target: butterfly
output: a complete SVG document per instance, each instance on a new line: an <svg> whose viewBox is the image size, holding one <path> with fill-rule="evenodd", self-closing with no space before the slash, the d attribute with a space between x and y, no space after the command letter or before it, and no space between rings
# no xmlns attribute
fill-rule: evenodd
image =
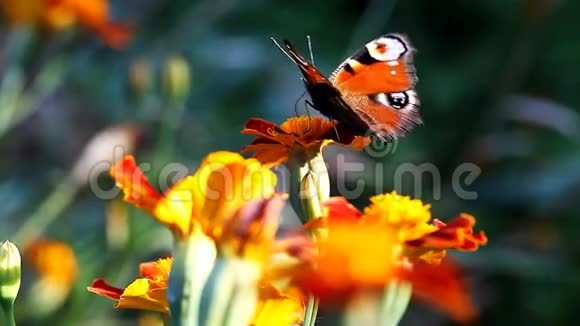
<svg viewBox="0 0 580 326"><path fill-rule="evenodd" d="M303 76L303 80L312 100L312 106L324 115L337 121L355 134L364 135L373 135L382 142L402 137L422 121L419 113L420 101L414 89L417 79L413 61L414 49L406 37L396 34L386 34L369 42L362 48L342 62L334 72L327 78L311 63L298 53L288 40L284 40L285 50L274 40L277 46L295 62Z"/></svg>

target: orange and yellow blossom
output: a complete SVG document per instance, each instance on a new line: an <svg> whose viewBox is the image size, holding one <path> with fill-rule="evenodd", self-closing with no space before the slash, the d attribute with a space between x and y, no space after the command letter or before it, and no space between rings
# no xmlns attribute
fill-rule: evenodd
<svg viewBox="0 0 580 326"><path fill-rule="evenodd" d="M41 239L35 241L26 248L23 256L27 264L35 270L38 276L38 280L35 284L36 298L46 299L57 305L63 302L68 296L78 276L78 265L75 253L71 247L67 243L51 239Z"/></svg>
<svg viewBox="0 0 580 326"><path fill-rule="evenodd" d="M137 279L124 289L115 287L108 284L102 279L97 279L87 289L91 292L104 296L117 301L115 307L120 308L142 309L145 310L156 311L167 314L169 311L167 300L167 290L168 278L171 267L171 258L162 258L155 262L148 262L140 264L140 273L142 278Z"/></svg>
<svg viewBox="0 0 580 326"><path fill-rule="evenodd" d="M117 184L123 191L125 200L143 209L172 231L177 239L183 239L194 233L200 232L216 240L224 235L225 226L232 221L232 217L246 204L255 200L272 197L275 191L276 177L269 167L261 164L256 159L246 159L237 153L227 152L216 152L207 156L202 162L196 173L181 180L163 194L159 193L149 182L137 165L133 157L129 155L113 166L110 172Z"/></svg>
<svg viewBox="0 0 580 326"><path fill-rule="evenodd" d="M25 249L24 256L26 263L32 267L38 274L39 279L51 287L51 291L53 295L59 297L68 295L69 292L77 278L78 274L78 265L75 253L69 245L60 241L49 239L41 239L34 242Z"/></svg>
<svg viewBox="0 0 580 326"><path fill-rule="evenodd" d="M68 28L77 23L77 22L89 29L98 33L105 42L110 46L116 48L121 47L128 42L130 35L127 28L111 21L109 4L107 0L2 0L1 4L5 15L13 25L33 25L37 23L41 23L52 29L57 30Z"/></svg>
<svg viewBox="0 0 580 326"><path fill-rule="evenodd" d="M413 284L413 292L416 297L436 306L460 321L468 321L475 317L476 311L470 299L459 269L448 259L443 260L447 249L474 250L488 241L483 232L473 233L474 218L466 214L462 214L448 224L436 220L431 224L430 206L394 192L372 197L370 204L362 213L343 198L335 197L324 203L326 213L324 217L307 225L309 229L323 227L327 230L327 237L317 241L318 252L311 267L302 271L297 280L307 291L321 298L323 303L327 301L346 300L358 291L373 290L380 290L392 280L405 280Z"/></svg>
<svg viewBox="0 0 580 326"><path fill-rule="evenodd" d="M253 135L258 137L243 149L242 153L254 152L253 156L261 162L266 163L278 164L287 162L289 158L293 153L300 152L304 159L308 160L318 155L324 146L332 143L350 147L359 150L361 150L370 143L370 137L355 136L336 122L332 122L320 117L311 117L302 116L291 118L280 125L275 124L265 120L257 118L253 118L248 121L242 134Z"/></svg>
<svg viewBox="0 0 580 326"><path fill-rule="evenodd" d="M166 314L170 311L167 298L169 275L173 258L162 258L155 262L148 262L140 264L140 273L142 278L137 279L124 289L110 285L102 279L97 279L87 289L91 292L117 301L116 308L137 309L160 312ZM295 289L291 289L285 294L269 283L260 287L259 300L250 326L292 325L302 321L304 310L301 294Z"/></svg>
<svg viewBox="0 0 580 326"><path fill-rule="evenodd" d="M283 313L293 309L291 321L295 322L295 316L302 316L302 305L292 297L273 291L259 291L258 284L269 284L262 276L267 274L269 260L275 253L288 252L299 239L276 243L276 235L280 212L285 202L285 196L274 192L276 177L267 165L262 165L257 159L246 159L237 153L227 152L215 152L205 158L194 175L186 177L162 194L152 186L137 165L133 157L129 156L113 166L110 171L118 186L123 190L125 200L143 209L172 231L178 242L185 245L178 252L192 243L205 243L209 251L196 253L196 262L207 267L207 273L211 271L216 256L223 261L229 261L233 269L250 267L251 274L243 274L244 284L254 291L257 301L256 320L255 325L264 325L263 321L279 320L282 326L289 317ZM97 280L92 289L103 288L101 293L118 300L121 305L123 297L121 290L106 285L102 280ZM150 303L149 280L140 280L141 286L133 297L146 297L145 303ZM166 278L163 286L158 287L166 292L159 294L163 301L155 301L159 304L157 311L166 310L168 305L166 297L168 283ZM139 305L140 301L133 300L134 308L148 309ZM191 271L184 265L178 275ZM184 262L176 257L173 266L179 264Z"/></svg>

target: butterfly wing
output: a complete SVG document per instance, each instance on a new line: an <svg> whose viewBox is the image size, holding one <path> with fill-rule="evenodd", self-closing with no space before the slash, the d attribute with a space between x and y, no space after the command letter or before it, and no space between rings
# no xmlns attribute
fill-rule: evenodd
<svg viewBox="0 0 580 326"><path fill-rule="evenodd" d="M314 108L331 119L335 119L347 126L354 134L365 134L370 128L363 119L357 112L353 110L345 100L338 89L315 67L300 55L288 41L284 40L287 55L296 63L304 78L303 78L306 88L310 95L313 103Z"/></svg>
<svg viewBox="0 0 580 326"><path fill-rule="evenodd" d="M330 80L340 93L347 104L369 127L370 131L382 140L386 140L403 136L416 125L421 123L419 112L419 100L413 88L417 80L412 60L414 50L407 39L403 35L389 34L380 37L366 44L363 48L347 59L339 66L331 76Z"/></svg>

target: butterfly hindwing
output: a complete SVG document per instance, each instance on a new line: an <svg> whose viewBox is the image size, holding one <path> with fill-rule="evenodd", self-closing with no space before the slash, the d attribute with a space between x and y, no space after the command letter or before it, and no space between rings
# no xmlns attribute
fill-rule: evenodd
<svg viewBox="0 0 580 326"><path fill-rule="evenodd" d="M353 96L344 98L345 101L369 127L370 132L378 138L383 141L401 137L408 133L414 126L421 123L418 109L420 104L418 97L412 89L407 91L396 93L381 93L370 96Z"/></svg>

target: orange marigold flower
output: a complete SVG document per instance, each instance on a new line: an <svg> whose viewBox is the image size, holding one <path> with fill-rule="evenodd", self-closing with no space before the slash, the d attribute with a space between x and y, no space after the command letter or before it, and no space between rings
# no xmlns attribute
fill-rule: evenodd
<svg viewBox="0 0 580 326"><path fill-rule="evenodd" d="M40 281L49 286L53 297L58 297L63 299L67 296L78 276L78 265L74 251L68 244L60 241L46 239L42 239L34 242L25 250L24 257L27 263L37 271Z"/></svg>
<svg viewBox="0 0 580 326"><path fill-rule="evenodd" d="M322 304L343 304L360 293L382 293L384 287L392 281L403 280L411 283L415 297L444 311L458 321L467 321L473 319L476 312L459 269L445 260L441 264L435 265L420 262L410 265L401 263L396 249L400 245L396 235L386 228L382 228L353 219L343 220L329 221L327 237L318 241L318 254L311 265L300 272L297 278L297 283L308 292L320 298Z"/></svg>
<svg viewBox="0 0 580 326"><path fill-rule="evenodd" d="M140 273L142 277L136 280L124 289L110 285L102 279L97 279L86 289L91 292L117 301L116 308L137 309L161 312L165 314L169 313L167 294L169 274L172 263L172 258L162 258L155 262L145 262L140 265ZM290 287L285 293L270 284L266 284L260 287L258 304L250 325L255 326L280 325L292 325L302 321L304 312L303 295L296 287Z"/></svg>
<svg viewBox="0 0 580 326"><path fill-rule="evenodd" d="M32 25L38 23L42 23L53 29L58 30L68 28L78 22L84 26L98 33L109 46L116 48L121 47L128 42L130 35L126 27L111 22L109 5L108 0L2 0L3 11L11 23L15 25Z"/></svg>
<svg viewBox="0 0 580 326"><path fill-rule="evenodd" d="M488 243L483 232L473 232L475 220L472 216L464 214L447 224L435 219L430 225L431 216L430 207L419 200L400 195L394 192L375 196L370 199L371 204L361 212L341 197L335 197L323 203L324 216L309 223L306 228L324 228L327 236L317 240L318 252L312 255L310 266L299 273L298 283L311 293L328 301L342 303L365 291L380 292L390 281L401 280L412 283L414 296L445 311L457 321L470 321L476 316L476 310L470 299L459 269L448 260L443 260L447 249L476 250L478 246Z"/></svg>
<svg viewBox="0 0 580 326"><path fill-rule="evenodd" d="M124 289L115 287L108 284L102 279L97 279L86 290L101 295L117 301L116 308L127 308L157 311L165 314L169 312L167 297L167 292L168 278L171 267L171 258L162 258L155 262L148 262L140 264L140 273L142 277L136 280Z"/></svg>
<svg viewBox="0 0 580 326"><path fill-rule="evenodd" d="M47 314L55 311L63 305L69 296L78 276L78 264L75 253L67 243L50 239L42 239L33 241L24 251L23 256L25 261L32 270L36 272L36 278L30 283L30 292L34 294L31 298L34 302L34 306L40 307L38 313Z"/></svg>
<svg viewBox="0 0 580 326"><path fill-rule="evenodd" d="M371 203L362 213L355 208L342 198L332 198L323 205L327 212L325 218L332 221L339 220L357 220L363 223L383 228L391 233L396 240L404 256L408 258L416 258L436 265L446 255L446 249L456 249L466 251L472 251L477 250L478 246L486 244L487 239L483 231L474 233L475 218L467 214L462 214L454 220L447 224L435 219L432 224L429 223L431 219L430 206L424 204L419 200L399 195L394 191L390 193L375 196L370 199Z"/></svg>
<svg viewBox="0 0 580 326"><path fill-rule="evenodd" d="M262 119L254 118L249 120L246 124L243 134L253 135L258 137L243 149L241 153L254 152L254 157L263 163L281 164L288 161L290 155L297 152L306 159L312 158L318 155L324 146L333 143L350 147L359 150L361 150L371 142L369 137L356 136L349 132L339 124L332 122L320 117L308 117L303 116L299 117L291 118L279 126L275 124Z"/></svg>
<svg viewBox="0 0 580 326"><path fill-rule="evenodd" d="M126 201L130 202L142 208L153 216L157 220L172 230L177 238L181 239L197 231L201 232L214 239L224 236L224 226L231 221L233 216L246 204L254 200L273 197L277 178L274 173L254 159L244 159L240 154L229 152L216 152L207 156L196 173L181 180L163 194L153 188L136 164L133 156L128 156L113 166L110 171L117 184L124 192Z"/></svg>

